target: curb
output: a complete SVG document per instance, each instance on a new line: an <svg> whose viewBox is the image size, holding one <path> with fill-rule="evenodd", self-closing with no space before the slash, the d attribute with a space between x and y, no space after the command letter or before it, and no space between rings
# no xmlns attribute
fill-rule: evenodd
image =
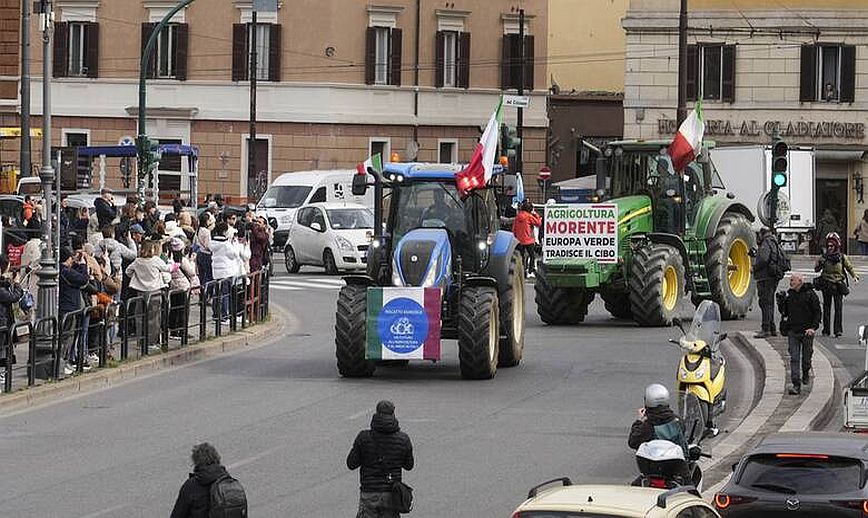
<svg viewBox="0 0 868 518"><path fill-rule="evenodd" d="M703 472L717 466L729 457L732 462L739 460L730 458L758 435L779 432L803 432L817 429L833 414L835 407L835 378L827 350L820 344L816 342L813 366L815 374L810 394L778 429L761 430L771 420L782 401L788 376L785 356L779 353L765 340L748 338L740 332L733 335L748 349L753 348L762 356L766 374L766 378L760 402L731 435L741 434L742 442L738 447L728 451L724 449L725 454L709 464L708 468L703 466ZM731 475L727 474L723 479L703 491L704 497L708 500L728 482ZM726 441L722 441L715 451L720 451Z"/></svg>
<svg viewBox="0 0 868 518"><path fill-rule="evenodd" d="M294 324L292 317L284 310L272 306L271 317L268 321L230 335L225 335L179 349L124 363L114 368L105 368L35 387L22 389L12 393L0 395L0 416L4 416L45 404L53 403L69 397L112 387L138 378L227 354L250 350L266 344L265 337L278 337L284 334L284 329Z"/></svg>

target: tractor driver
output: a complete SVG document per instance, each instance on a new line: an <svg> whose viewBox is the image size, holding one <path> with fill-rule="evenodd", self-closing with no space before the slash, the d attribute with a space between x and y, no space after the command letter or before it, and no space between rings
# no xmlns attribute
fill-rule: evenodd
<svg viewBox="0 0 868 518"><path fill-rule="evenodd" d="M674 170L671 160L668 155L660 155L656 161L656 181L653 186L656 200L659 210L655 210L655 230L676 233L680 231L680 209L681 177Z"/></svg>
<svg viewBox="0 0 868 518"><path fill-rule="evenodd" d="M447 194L444 188L438 187L433 193L433 204L423 211L422 222L422 227L436 226L434 222L441 222L446 228L463 230L463 226L459 222L463 221L463 214L460 207L453 203L448 203L446 199Z"/></svg>

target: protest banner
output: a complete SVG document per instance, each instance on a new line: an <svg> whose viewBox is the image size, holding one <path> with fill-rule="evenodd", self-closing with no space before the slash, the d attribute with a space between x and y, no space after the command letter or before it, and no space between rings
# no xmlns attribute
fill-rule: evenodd
<svg viewBox="0 0 868 518"><path fill-rule="evenodd" d="M614 204L556 204L545 206L544 233L542 246L544 263L562 263L574 260L595 260L603 264L617 263L618 258L617 225L618 207Z"/></svg>
<svg viewBox="0 0 868 518"><path fill-rule="evenodd" d="M409 288L368 288L366 360L440 359L441 305L440 288L428 288L413 287Z"/></svg>

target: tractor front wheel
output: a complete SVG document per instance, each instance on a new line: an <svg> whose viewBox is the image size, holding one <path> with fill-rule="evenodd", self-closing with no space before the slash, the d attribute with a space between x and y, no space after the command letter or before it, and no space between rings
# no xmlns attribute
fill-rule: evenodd
<svg viewBox="0 0 868 518"><path fill-rule="evenodd" d="M672 246L652 243L636 251L632 260L631 274L629 280L629 294L633 318L642 326L669 326L677 315L678 304L685 292L685 268L680 253Z"/></svg>
<svg viewBox="0 0 868 518"><path fill-rule="evenodd" d="M462 377L466 379L489 379L495 376L497 369L500 337L499 328L500 327L498 298L496 289L488 286L467 286L461 292L458 320L458 343L460 368Z"/></svg>
<svg viewBox="0 0 868 518"><path fill-rule="evenodd" d="M620 319L625 319L629 320L633 318L629 292L625 289L610 288L603 286L600 291L601 296L604 302L605 308L613 317Z"/></svg>
<svg viewBox="0 0 868 518"><path fill-rule="evenodd" d="M515 252L509 261L508 284L499 294L500 330L502 337L500 341L498 367L513 367L519 364L522 358L523 352L525 329L524 296L524 275L520 253Z"/></svg>
<svg viewBox="0 0 868 518"><path fill-rule="evenodd" d="M335 330L335 339L337 366L340 375L344 377L370 377L375 369L375 362L365 359L366 334L367 287L359 285L346 285L340 291L337 303Z"/></svg>
<svg viewBox="0 0 868 518"><path fill-rule="evenodd" d="M718 226L714 237L709 243L705 264L708 275L712 301L719 303L722 319L730 320L744 317L751 306L755 292L755 282L753 278L749 252L755 245L755 236L750 224L742 214L728 213L723 216Z"/></svg>
<svg viewBox="0 0 868 518"><path fill-rule="evenodd" d="M551 325L573 325L583 322L588 311L588 307L594 297L593 293L581 288L560 288L551 286L543 271L537 271L535 283L535 300L537 307L537 312L542 322Z"/></svg>

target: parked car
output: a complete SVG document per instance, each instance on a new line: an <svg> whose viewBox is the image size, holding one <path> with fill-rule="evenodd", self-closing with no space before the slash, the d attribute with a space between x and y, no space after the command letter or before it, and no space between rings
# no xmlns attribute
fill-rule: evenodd
<svg viewBox="0 0 868 518"><path fill-rule="evenodd" d="M545 482L531 489L526 500L512 513L512 518L613 518L620 517L643 518L719 518L718 513L702 499L694 487L683 486L668 490L620 485L572 485L570 479L566 477ZM562 487L543 488L551 483L561 483Z"/></svg>
<svg viewBox="0 0 868 518"><path fill-rule="evenodd" d="M302 265L310 265L323 266L328 274L336 274L340 270L353 270L366 268L366 258L373 231L373 211L363 205L347 203L316 203L299 208L291 225L284 251L285 266L289 273L296 273Z"/></svg>
<svg viewBox="0 0 868 518"><path fill-rule="evenodd" d="M861 517L868 515L868 488L865 483L868 464L868 439L863 435L840 433L816 433L779 433L768 436L752 451L747 454L734 467L733 476L714 498L714 505L723 517L817 517L830 518Z"/></svg>

